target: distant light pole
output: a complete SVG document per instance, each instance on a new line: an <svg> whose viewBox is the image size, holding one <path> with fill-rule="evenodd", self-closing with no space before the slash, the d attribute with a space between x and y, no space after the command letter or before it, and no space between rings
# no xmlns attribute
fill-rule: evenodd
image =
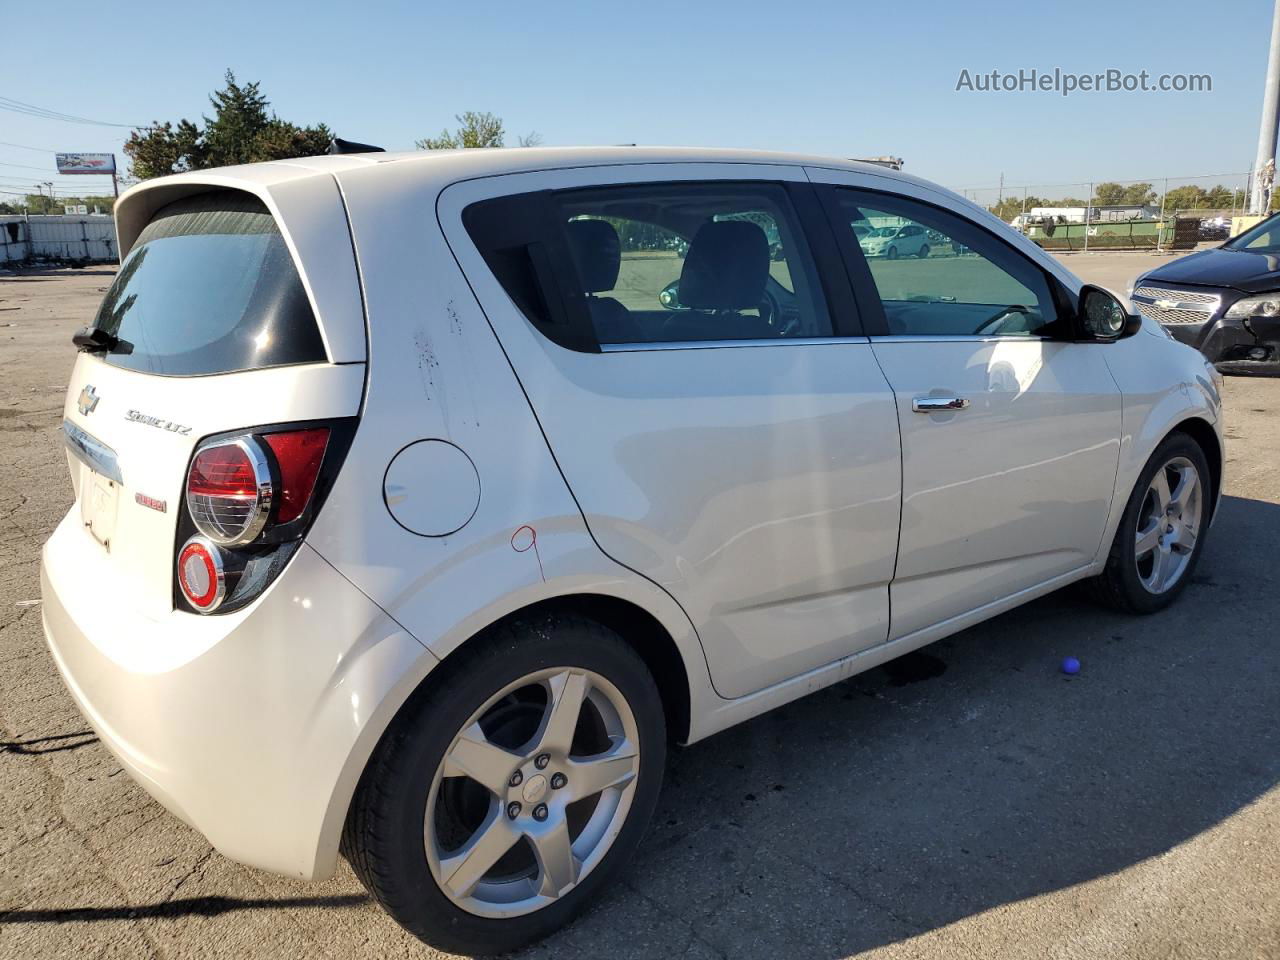
<svg viewBox="0 0 1280 960"><path fill-rule="evenodd" d="M1277 123L1280 118L1280 0L1276 0L1273 17L1269 55L1263 103L1249 212L1256 215L1266 214L1269 205L1271 185L1274 178L1277 131Z"/></svg>

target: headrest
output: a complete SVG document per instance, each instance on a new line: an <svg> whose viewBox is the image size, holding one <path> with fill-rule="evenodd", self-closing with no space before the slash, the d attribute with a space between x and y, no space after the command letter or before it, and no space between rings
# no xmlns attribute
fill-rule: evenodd
<svg viewBox="0 0 1280 960"><path fill-rule="evenodd" d="M620 266L620 241L614 227L606 221L591 219L567 221L567 231L570 249L585 291L591 293L612 290L616 284Z"/></svg>
<svg viewBox="0 0 1280 960"><path fill-rule="evenodd" d="M706 310L738 310L758 307L763 299L769 268L769 254L767 238L762 228L754 222L736 221L708 221L699 228L689 245L679 284L678 293L681 306Z"/></svg>

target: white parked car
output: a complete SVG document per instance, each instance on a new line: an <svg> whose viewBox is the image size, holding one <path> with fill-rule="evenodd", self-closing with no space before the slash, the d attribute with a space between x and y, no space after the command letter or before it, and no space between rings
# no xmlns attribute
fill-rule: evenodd
<svg viewBox="0 0 1280 960"><path fill-rule="evenodd" d="M43 619L52 655L85 716L132 777L229 858L307 880L331 876L341 849L375 898L410 932L462 953L509 950L562 926L618 874L639 843L658 796L668 742L689 743L1087 577L1111 601L1140 613L1164 608L1191 579L1220 492L1223 460L1218 379L1202 358L957 195L907 175L855 162L758 153L653 149L524 149L325 157L182 174L133 187L116 206L123 266L79 344L63 421L76 502L43 550ZM968 257L887 264L864 256L855 225L892 218L969 250ZM675 277L680 309L662 306Z"/></svg>
<svg viewBox="0 0 1280 960"><path fill-rule="evenodd" d="M922 259L928 257L931 249L927 229L917 223L905 223L898 226L884 226L876 227L859 236L859 242L865 254L870 257L883 257L893 260L903 257L917 257Z"/></svg>

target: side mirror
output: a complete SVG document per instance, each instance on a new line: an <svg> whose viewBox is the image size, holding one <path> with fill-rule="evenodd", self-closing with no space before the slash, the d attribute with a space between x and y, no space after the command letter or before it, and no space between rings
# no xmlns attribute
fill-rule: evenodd
<svg viewBox="0 0 1280 960"><path fill-rule="evenodd" d="M1077 312L1078 328L1083 340L1109 342L1129 336L1137 332L1141 326L1141 318L1129 313L1122 301L1112 293L1102 287L1086 284L1081 288Z"/></svg>
<svg viewBox="0 0 1280 960"><path fill-rule="evenodd" d="M679 279L672 281L661 290L658 296L659 302L664 309L676 311L684 309L679 300Z"/></svg>

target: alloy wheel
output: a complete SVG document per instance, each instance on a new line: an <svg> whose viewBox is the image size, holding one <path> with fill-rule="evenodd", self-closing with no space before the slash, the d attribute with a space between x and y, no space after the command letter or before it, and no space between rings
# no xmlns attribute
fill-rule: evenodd
<svg viewBox="0 0 1280 960"><path fill-rule="evenodd" d="M424 835L426 857L434 879L453 904L478 916L503 918L531 913L570 893L604 858L628 817L640 766L640 746L634 714L621 693L605 678L589 670L561 667L535 672L504 687L475 712L452 741L435 772L426 808Z"/></svg>
<svg viewBox="0 0 1280 960"><path fill-rule="evenodd" d="M1196 467L1187 457L1175 457L1162 466L1153 476L1139 512L1135 536L1135 561L1139 580L1147 591L1153 594L1163 594L1176 585L1186 572L1200 535L1203 515L1203 484Z"/></svg>

